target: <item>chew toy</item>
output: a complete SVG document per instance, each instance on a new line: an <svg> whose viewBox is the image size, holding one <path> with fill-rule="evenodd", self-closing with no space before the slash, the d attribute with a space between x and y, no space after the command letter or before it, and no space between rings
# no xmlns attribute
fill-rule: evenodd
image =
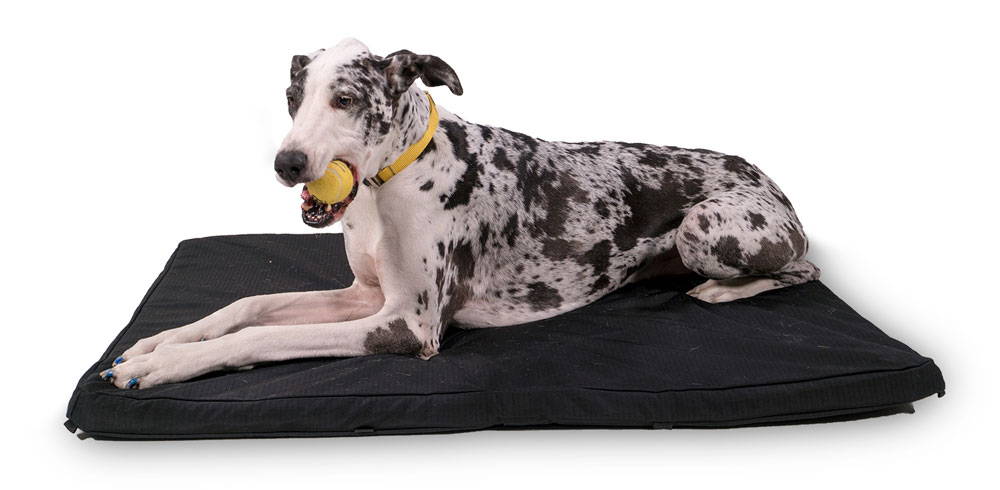
<svg viewBox="0 0 1000 490"><path fill-rule="evenodd" d="M350 168L345 162L338 160L334 160L329 163L328 168L322 177L305 185L311 195L321 202L328 204L333 204L342 201L348 197L354 186L354 179L353 174Z"/></svg>

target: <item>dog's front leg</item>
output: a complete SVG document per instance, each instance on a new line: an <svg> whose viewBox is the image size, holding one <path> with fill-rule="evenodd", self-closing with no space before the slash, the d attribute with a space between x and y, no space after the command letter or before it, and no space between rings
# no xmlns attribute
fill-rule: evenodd
<svg viewBox="0 0 1000 490"><path fill-rule="evenodd" d="M337 290L282 293L244 297L200 320L184 326L164 331L156 335L140 340L116 359L115 364L153 351L166 344L179 344L211 340L237 331L250 325L287 325L341 322L365 317L374 314L382 307L384 300L381 290L376 286L365 285L356 281L350 287Z"/></svg>
<svg viewBox="0 0 1000 490"><path fill-rule="evenodd" d="M182 381L213 371L250 365L262 362L317 357L346 357L385 353L406 354L428 358L437 352L437 342L428 326L426 315L416 315L412 309L386 307L374 315L357 320L335 323L248 327L231 334L202 342L162 345L154 351L131 358L112 368L101 373L101 377L110 381L120 388L147 388L162 384Z"/></svg>

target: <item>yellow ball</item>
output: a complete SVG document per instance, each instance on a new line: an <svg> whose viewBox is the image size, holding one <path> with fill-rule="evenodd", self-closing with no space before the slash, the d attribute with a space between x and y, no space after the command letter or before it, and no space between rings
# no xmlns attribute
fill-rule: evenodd
<svg viewBox="0 0 1000 490"><path fill-rule="evenodd" d="M308 183L306 186L310 194L320 201L329 204L336 203L342 201L348 197L354 185L354 178L350 167L343 161L335 160L329 163L328 168L324 175L318 179Z"/></svg>

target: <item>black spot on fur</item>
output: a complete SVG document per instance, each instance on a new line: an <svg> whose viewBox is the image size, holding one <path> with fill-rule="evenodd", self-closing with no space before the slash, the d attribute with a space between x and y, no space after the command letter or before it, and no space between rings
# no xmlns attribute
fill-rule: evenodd
<svg viewBox="0 0 1000 490"><path fill-rule="evenodd" d="M807 240L802 232L790 223L786 223L784 227L787 231L788 237L791 242L796 258L801 258L806 254L807 248Z"/></svg>
<svg viewBox="0 0 1000 490"><path fill-rule="evenodd" d="M364 342L364 349L371 354L405 354L416 355L421 351L422 345L403 319L396 319L389 322L386 327L380 327L368 333Z"/></svg>
<svg viewBox="0 0 1000 490"><path fill-rule="evenodd" d="M760 243L760 249L746 260L748 268L757 273L765 273L778 271L794 259L795 253L789 244L783 240L773 242L766 238L761 238Z"/></svg>
<svg viewBox="0 0 1000 490"><path fill-rule="evenodd" d="M464 283L459 283L455 282L449 287L448 294L448 302L441 308L440 319L439 318L442 333L457 312L458 312L468 299L470 288Z"/></svg>
<svg viewBox="0 0 1000 490"><path fill-rule="evenodd" d="M692 197L696 197L700 195L702 191L703 180L699 179L688 179L684 181L684 192L687 196Z"/></svg>
<svg viewBox="0 0 1000 490"><path fill-rule="evenodd" d="M723 157L724 163L723 168L740 176L742 180L755 184L759 184L761 177L760 172L752 165L747 162L742 158L737 156L728 155Z"/></svg>
<svg viewBox="0 0 1000 490"><path fill-rule="evenodd" d="M569 151L586 155L594 156L599 154L602 146L601 143L581 143L579 147L570 149Z"/></svg>
<svg viewBox="0 0 1000 490"><path fill-rule="evenodd" d="M723 168L728 171L736 173L741 171L747 162L741 158L736 156L725 156L723 159L724 163Z"/></svg>
<svg viewBox="0 0 1000 490"><path fill-rule="evenodd" d="M502 148L499 147L495 149L493 160L493 164L498 168L504 170L510 170L514 169L514 164L510 160L507 155L506 151Z"/></svg>
<svg viewBox="0 0 1000 490"><path fill-rule="evenodd" d="M548 238L543 240L542 254L552 260L556 261L565 259L575 254L575 246L576 242L572 242L561 238Z"/></svg>
<svg viewBox="0 0 1000 490"><path fill-rule="evenodd" d="M456 185L454 190L444 203L444 210L452 209L458 206L467 205L470 201L474 188L480 187L478 163L475 156L469 152L466 130L462 125L451 121L443 120L439 122L445 129L452 146L455 157L466 164L466 168Z"/></svg>
<svg viewBox="0 0 1000 490"><path fill-rule="evenodd" d="M489 240L490 230L491 232L489 223L484 221L480 223L479 232L479 238L480 250L485 249L487 244Z"/></svg>
<svg viewBox="0 0 1000 490"><path fill-rule="evenodd" d="M509 246L513 247L517 239L519 233L518 220L518 216L516 215L511 215L501 232L501 236L505 238L508 245Z"/></svg>
<svg viewBox="0 0 1000 490"><path fill-rule="evenodd" d="M643 181L633 176L628 170L623 170L622 176L625 192L622 203L631 212L624 217L614 232L615 245L622 251L630 250L635 247L639 238L661 236L669 230L677 228L683 216L684 209L691 203L667 173L664 177L660 189L649 187Z"/></svg>
<svg viewBox="0 0 1000 490"><path fill-rule="evenodd" d="M665 166L666 162L666 158L662 155L655 152L656 151L647 150L638 158L637 163L644 165L655 167L661 167Z"/></svg>
<svg viewBox="0 0 1000 490"><path fill-rule="evenodd" d="M454 249L452 253L452 261L456 268L458 278L462 281L467 281L473 278L475 263L475 258L471 243L467 240L462 240Z"/></svg>
<svg viewBox="0 0 1000 490"><path fill-rule="evenodd" d="M722 264L738 268L743 265L743 251L737 237L730 235L726 235L721 237L711 248L711 252L718 260Z"/></svg>
<svg viewBox="0 0 1000 490"><path fill-rule="evenodd" d="M545 195L546 202L544 218L532 222L530 229L531 234L537 238L547 237L558 238L563 235L568 217L570 213L570 204L571 200L579 201L581 195L585 200L586 194L570 176L565 175L558 186L549 185ZM560 259L566 256L562 255L549 258Z"/></svg>
<svg viewBox="0 0 1000 490"><path fill-rule="evenodd" d="M552 288L546 284L541 282L535 282L528 285L528 292L524 298L533 310L538 311L556 308L562 304L563 298L559 295L558 291Z"/></svg>
<svg viewBox="0 0 1000 490"><path fill-rule="evenodd" d="M435 151L436 151L436 144L434 139L432 138L428 143L427 145L422 151L419 157L422 157Z"/></svg>
<svg viewBox="0 0 1000 490"><path fill-rule="evenodd" d="M589 294L593 295L603 290L609 286L610 280L608 276L604 274L600 275L591 286Z"/></svg>
<svg viewBox="0 0 1000 490"><path fill-rule="evenodd" d="M526 159L522 156L518 161L518 167L517 171L518 177L517 186L522 190L524 210L529 211L533 209L533 204L541 204L545 202L545 197L551 192L555 192L555 183L558 178L557 173L550 169L537 167L533 168L528 167Z"/></svg>
<svg viewBox="0 0 1000 490"><path fill-rule="evenodd" d="M432 180L428 180L418 188L422 191L427 191L431 189L433 187L434 183Z"/></svg>
<svg viewBox="0 0 1000 490"><path fill-rule="evenodd" d="M440 318L442 332L456 312L460 310L470 295L470 290L469 284L473 279L475 267L475 256L472 249L472 244L466 239L456 245L452 241L448 247L449 261L455 271L455 275L447 286L448 301L442 305ZM443 279L439 278L439 305L444 297L440 290L443 286Z"/></svg>
<svg viewBox="0 0 1000 490"><path fill-rule="evenodd" d="M594 245L593 247L581 256L576 261L582 265L591 265L594 275L602 275L608 270L610 263L611 242L608 240L602 240Z"/></svg>
<svg viewBox="0 0 1000 490"><path fill-rule="evenodd" d="M704 232L707 233L711 227L711 224L708 218L704 214L700 214L697 216L699 224L699 228Z"/></svg>
<svg viewBox="0 0 1000 490"><path fill-rule="evenodd" d="M435 282L437 294L437 302L439 305L443 302L444 288L444 269L441 267L437 267L435 274Z"/></svg>
<svg viewBox="0 0 1000 490"><path fill-rule="evenodd" d="M751 229L756 230L763 229L767 225L767 221L763 214L756 213L751 211L747 213L747 220L749 221Z"/></svg>
<svg viewBox="0 0 1000 490"><path fill-rule="evenodd" d="M610 214L606 203L602 199L598 199L594 204L594 208L598 215L602 218L608 218Z"/></svg>

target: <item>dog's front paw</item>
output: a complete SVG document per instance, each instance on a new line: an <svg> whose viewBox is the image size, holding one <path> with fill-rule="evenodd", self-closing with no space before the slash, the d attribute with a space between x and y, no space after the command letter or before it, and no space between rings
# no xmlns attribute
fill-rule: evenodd
<svg viewBox="0 0 1000 490"><path fill-rule="evenodd" d="M113 367L127 360L133 359L152 352L157 349L162 345L181 344L205 340L205 334L199 329L197 323L164 331L150 337L141 339L113 361L112 366Z"/></svg>
<svg viewBox="0 0 1000 490"><path fill-rule="evenodd" d="M134 344L121 355L112 362L112 367L116 366L126 360L133 359L152 352L162 344L163 345L182 342L181 340L173 338L172 331L168 330L159 333L153 336L141 339Z"/></svg>
<svg viewBox="0 0 1000 490"><path fill-rule="evenodd" d="M202 348L203 342L192 344L160 344L154 351L139 355L116 359L112 367L99 373L100 378L114 384L117 388L130 389L148 388L162 384L183 381L212 370L208 351Z"/></svg>

